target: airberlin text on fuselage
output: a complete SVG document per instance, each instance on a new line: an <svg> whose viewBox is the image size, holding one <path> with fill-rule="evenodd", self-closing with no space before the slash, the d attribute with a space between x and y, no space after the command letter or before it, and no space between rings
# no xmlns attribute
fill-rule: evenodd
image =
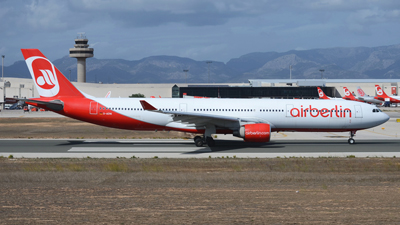
<svg viewBox="0 0 400 225"><path fill-rule="evenodd" d="M342 105L338 107L336 104L335 107L329 110L330 109L324 108L320 109L314 108L310 105L309 107L305 107L301 106L300 108L292 108L290 111L290 115L293 117L307 117L307 115L311 117L320 117L318 116L325 117L336 117L340 118L345 117L350 117L351 119L352 114L351 110L348 108L342 109Z"/></svg>

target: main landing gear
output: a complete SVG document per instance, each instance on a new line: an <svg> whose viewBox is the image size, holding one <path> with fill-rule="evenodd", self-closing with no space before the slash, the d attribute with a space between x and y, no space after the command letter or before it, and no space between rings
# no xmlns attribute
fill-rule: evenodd
<svg viewBox="0 0 400 225"><path fill-rule="evenodd" d="M206 137L206 139L204 139L204 138L200 136L196 136L195 138L194 136L194 141L196 146L198 147L202 147L205 143L206 144L210 147L211 147L215 146L215 142L213 138L211 137Z"/></svg>
<svg viewBox="0 0 400 225"><path fill-rule="evenodd" d="M198 147L202 147L205 143L210 147L211 147L215 146L215 142L213 138L212 139L212 134L214 134L216 133L216 129L215 125L211 124L207 124L206 127L205 132L203 137L199 136L194 137L194 141L196 146Z"/></svg>
<svg viewBox="0 0 400 225"><path fill-rule="evenodd" d="M350 138L348 139L348 143L351 144L355 144L355 140L353 138L355 135L356 131L350 131Z"/></svg>

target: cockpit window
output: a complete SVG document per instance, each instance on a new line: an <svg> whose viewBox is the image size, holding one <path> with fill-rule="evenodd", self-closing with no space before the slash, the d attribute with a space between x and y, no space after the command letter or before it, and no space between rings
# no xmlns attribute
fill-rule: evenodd
<svg viewBox="0 0 400 225"><path fill-rule="evenodd" d="M373 113L382 112L381 110L376 108L377 109L373 109L372 113L373 111Z"/></svg>

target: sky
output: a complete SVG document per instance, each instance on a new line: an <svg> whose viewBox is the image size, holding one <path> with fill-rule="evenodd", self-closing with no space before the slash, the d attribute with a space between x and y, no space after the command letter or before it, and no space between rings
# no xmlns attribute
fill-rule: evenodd
<svg viewBox="0 0 400 225"><path fill-rule="evenodd" d="M20 48L38 48L51 60L59 59L69 54L69 48L73 47L75 38L83 31L94 49L95 57L101 59L115 59L138 60L149 56L164 55L186 57L201 61L206 60L225 62L249 53L258 52L301 50L338 47L373 47L400 44L400 0L394 0L186 0L21 0L0 0L0 54L5 56L4 65L8 66L19 60L23 60Z"/></svg>

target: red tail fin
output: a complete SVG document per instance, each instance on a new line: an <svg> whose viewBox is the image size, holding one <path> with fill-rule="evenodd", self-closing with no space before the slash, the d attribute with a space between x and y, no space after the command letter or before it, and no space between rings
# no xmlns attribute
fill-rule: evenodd
<svg viewBox="0 0 400 225"><path fill-rule="evenodd" d="M321 87L317 87L320 100L321 99L328 99L326 100L331 99L327 96L326 95L322 90L322 89L319 88Z"/></svg>
<svg viewBox="0 0 400 225"><path fill-rule="evenodd" d="M344 92L345 96L344 98L343 96L343 99L352 100L356 100L355 98L348 89L347 87L343 87Z"/></svg>
<svg viewBox="0 0 400 225"><path fill-rule="evenodd" d="M363 90L362 90L360 86L357 87L357 92L360 97L366 97L367 96Z"/></svg>
<svg viewBox="0 0 400 225"><path fill-rule="evenodd" d="M379 97L386 98L390 98L389 97L383 90L379 85L375 85L376 90L378 98Z"/></svg>
<svg viewBox="0 0 400 225"><path fill-rule="evenodd" d="M43 97L58 97L62 96L67 97L84 97L82 93L72 85L58 69L37 49L21 49L23 55L40 96Z"/></svg>

